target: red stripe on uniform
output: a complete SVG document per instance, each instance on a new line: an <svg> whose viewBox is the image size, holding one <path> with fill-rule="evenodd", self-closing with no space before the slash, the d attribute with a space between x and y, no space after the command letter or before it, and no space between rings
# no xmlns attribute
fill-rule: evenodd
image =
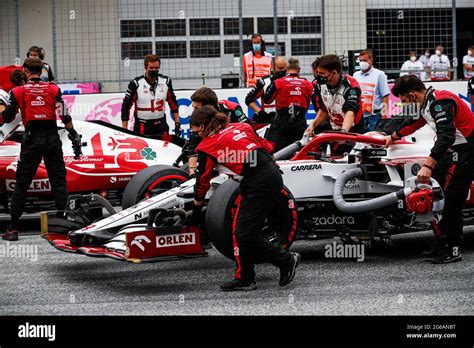
<svg viewBox="0 0 474 348"><path fill-rule="evenodd" d="M240 202L242 198L241 196L236 199L236 202L238 202L238 206L233 220L232 230L233 242L234 254L237 265L237 268L235 272L235 278L237 279L241 279L241 263L239 255L240 252L235 233L235 231L237 223L237 219L239 214L240 208Z"/></svg>
<svg viewBox="0 0 474 348"><path fill-rule="evenodd" d="M454 172L457 166L457 164L452 164L447 171L447 173L444 187L444 191L446 191L447 188L450 183L452 178L454 174Z"/></svg>

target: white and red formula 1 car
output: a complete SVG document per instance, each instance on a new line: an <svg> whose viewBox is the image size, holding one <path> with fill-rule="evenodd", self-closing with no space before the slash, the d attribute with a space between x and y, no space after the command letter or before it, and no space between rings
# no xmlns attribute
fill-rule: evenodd
<svg viewBox="0 0 474 348"><path fill-rule="evenodd" d="M67 172L67 185L69 193L94 194L96 198L101 197L106 199L113 205L121 205L124 189L133 176L138 172L150 166L159 164L172 165L181 154L181 147L184 140L178 137L170 136L162 140L141 137L135 133L101 121L94 122L74 121L75 129L82 135L82 139L87 145L82 147L83 156L78 159L74 159L74 154L66 130L58 125L58 131L63 144L63 151ZM23 127L19 126L20 120L15 123L5 124L0 128L0 214L8 215L8 205L11 195L15 189L17 165L20 153L21 141L24 131ZM45 166L41 163L28 192L26 212L31 213L38 212L54 208L50 185ZM155 189L162 187L169 189L168 183L162 182L155 185Z"/></svg>
<svg viewBox="0 0 474 348"><path fill-rule="evenodd" d="M399 141L391 148L385 150L383 136L380 132L363 135L349 133L329 132L318 135L311 140L304 138L277 153L275 158L292 158L278 162L283 174L284 187L263 232L268 239L288 248L296 238L316 239L338 236L347 241L380 239L388 240L391 235L429 229L431 222L441 219L445 194L434 179L429 185L416 183L415 176L433 144L434 134L426 127L404 141ZM194 179L177 183L186 174L178 168L167 166L154 166L141 171L131 180L126 189L136 193L136 199L125 202L124 209L89 224L80 197L72 198L67 212L45 212L42 217L42 236L59 250L94 256L103 256L136 262L161 260L176 257L200 256L205 254L200 242L203 236L207 234L214 246L226 257L233 259L232 225L240 200L238 184L223 174L215 178L206 197L207 209L203 209L200 230L191 230L185 227L192 203ZM176 178L175 187L167 191L140 201L142 193L149 190L157 180L168 177ZM350 153L339 157L331 154L331 149L342 141L354 144ZM474 198L472 186L465 210L465 224L472 224Z"/></svg>

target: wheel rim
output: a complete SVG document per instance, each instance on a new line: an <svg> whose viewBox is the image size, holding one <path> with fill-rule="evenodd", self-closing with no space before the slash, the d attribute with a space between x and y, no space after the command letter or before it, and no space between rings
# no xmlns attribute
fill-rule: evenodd
<svg viewBox="0 0 474 348"><path fill-rule="evenodd" d="M167 175L157 179L150 184L145 190L141 198L148 198L152 197L169 190L174 187L176 187L176 183L181 183L187 180L187 178L181 175Z"/></svg>

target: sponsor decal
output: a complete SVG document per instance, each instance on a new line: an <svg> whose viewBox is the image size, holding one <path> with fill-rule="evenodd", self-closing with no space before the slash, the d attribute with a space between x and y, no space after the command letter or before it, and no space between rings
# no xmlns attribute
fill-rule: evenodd
<svg viewBox="0 0 474 348"><path fill-rule="evenodd" d="M110 179L110 183L116 183L117 182L117 178L114 176L113 175Z"/></svg>
<svg viewBox="0 0 474 348"><path fill-rule="evenodd" d="M156 152L151 149L150 147L146 147L142 149L140 153L142 157L146 160L155 160L157 156Z"/></svg>
<svg viewBox="0 0 474 348"><path fill-rule="evenodd" d="M356 190L360 189L360 185L358 184L356 184L356 179L350 179L352 180L348 181L344 187L347 190Z"/></svg>
<svg viewBox="0 0 474 348"><path fill-rule="evenodd" d="M321 170L322 168L321 164L316 164L312 165L299 165L293 166L291 167L291 171L295 172L298 171L304 171L317 170Z"/></svg>
<svg viewBox="0 0 474 348"><path fill-rule="evenodd" d="M178 246L185 245L194 245L195 243L195 234L193 233L180 233L182 234L169 235L157 236L156 239L156 248L162 248Z"/></svg>
<svg viewBox="0 0 474 348"><path fill-rule="evenodd" d="M35 100L31 102L31 106L43 106L45 105L44 98L40 96L37 96Z"/></svg>
<svg viewBox="0 0 474 348"><path fill-rule="evenodd" d="M144 242L145 242L150 245L151 241L147 236L143 235L139 235L134 238L135 239L131 242L131 246L136 245L140 250L145 251L145 246L141 243Z"/></svg>
<svg viewBox="0 0 474 348"><path fill-rule="evenodd" d="M435 112L441 112L442 110L442 106L438 104L438 105L435 106L434 109Z"/></svg>
<svg viewBox="0 0 474 348"><path fill-rule="evenodd" d="M51 188L50 185L49 179L41 179L37 180L33 180L28 191L31 192L49 192ZM13 192L15 190L16 184L16 180L5 180L6 184L7 191Z"/></svg>
<svg viewBox="0 0 474 348"><path fill-rule="evenodd" d="M7 172L9 170L11 170L15 172L17 171L18 161L14 161L16 162L13 162L9 165L6 167Z"/></svg>
<svg viewBox="0 0 474 348"><path fill-rule="evenodd" d="M331 216L314 217L313 220L315 225L318 226L335 225L333 224L339 225L346 224L350 225L354 225L355 224L355 220L353 216L335 216L334 214Z"/></svg>
<svg viewBox="0 0 474 348"><path fill-rule="evenodd" d="M104 160L104 158L89 158L88 156L84 155L78 159L74 159L74 157L72 156L65 156L64 159L65 164L78 163L96 163L103 162Z"/></svg>
<svg viewBox="0 0 474 348"><path fill-rule="evenodd" d="M421 169L421 165L417 163L416 163L412 165L411 170L412 175L416 176Z"/></svg>

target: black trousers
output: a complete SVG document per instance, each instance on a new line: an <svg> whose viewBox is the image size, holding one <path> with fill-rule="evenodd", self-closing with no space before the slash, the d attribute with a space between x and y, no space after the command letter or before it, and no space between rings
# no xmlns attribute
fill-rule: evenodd
<svg viewBox="0 0 474 348"><path fill-rule="evenodd" d="M303 119L291 124L287 122L279 122L278 120L271 125L267 138L267 140L271 141L275 143L275 148L274 153L299 140L301 140L307 127L306 123L306 119Z"/></svg>
<svg viewBox="0 0 474 348"><path fill-rule="evenodd" d="M255 279L255 272L254 267L256 255L278 267L286 265L290 260L290 256L289 252L281 247L276 245L264 238L262 231L266 218L274 208L274 204L282 188L283 184L282 178L279 170L273 162L270 162L258 169L254 175L246 176L242 181L240 186L241 190L241 199L239 207L234 223L234 251L236 255L236 269L235 278L244 281L251 281Z"/></svg>
<svg viewBox="0 0 474 348"><path fill-rule="evenodd" d="M169 127L166 122L166 118L164 117L156 120L144 120L136 118L135 117L135 121L133 131L143 135L147 135L151 136L156 135L161 135L169 132Z"/></svg>
<svg viewBox="0 0 474 348"><path fill-rule="evenodd" d="M42 159L43 159L47 170L53 196L58 210L65 210L68 198L66 179L66 172L62 149L62 143L57 133L56 129L46 132L36 132L26 136L26 132L22 142L20 156L16 176L16 186L12 198L10 210L13 225L17 224L24 210L26 195Z"/></svg>
<svg viewBox="0 0 474 348"><path fill-rule="evenodd" d="M445 203L442 218L438 225L439 231L435 226L435 233L438 232L440 237L450 246L458 246L462 243L463 235L463 217L462 210L468 195L474 175L474 142L472 141L467 144L460 145L453 153L448 153L438 162L433 171L432 176L441 186L444 190L445 198Z"/></svg>

